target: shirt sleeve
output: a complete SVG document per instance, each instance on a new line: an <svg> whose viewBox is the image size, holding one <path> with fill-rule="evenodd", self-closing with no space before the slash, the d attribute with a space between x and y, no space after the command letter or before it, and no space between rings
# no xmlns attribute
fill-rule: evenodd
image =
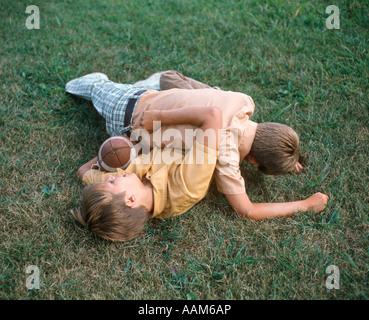
<svg viewBox="0 0 369 320"><path fill-rule="evenodd" d="M218 163L215 170L214 179L217 186L218 191L224 194L241 194L246 193L245 181L241 174L239 166L235 170L235 167L230 164L225 164L223 165Z"/></svg>
<svg viewBox="0 0 369 320"><path fill-rule="evenodd" d="M214 179L216 183L218 191L224 194L242 194L246 192L245 183L240 170L240 164L241 158L245 156L240 154L240 146L239 142L242 137L238 135L238 133L228 131L221 133L225 135L222 136L223 140L229 142L220 144L219 151L219 155L215 170ZM241 128L241 124L237 126Z"/></svg>

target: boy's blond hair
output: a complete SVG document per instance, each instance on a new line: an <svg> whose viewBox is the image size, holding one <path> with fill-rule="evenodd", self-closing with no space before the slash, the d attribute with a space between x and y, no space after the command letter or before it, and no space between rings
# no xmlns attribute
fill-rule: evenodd
<svg viewBox="0 0 369 320"><path fill-rule="evenodd" d="M299 139L297 134L291 127L279 123L268 122L264 123L259 123L257 127L255 138L251 148L250 153L260 165L259 170L266 174L276 175L277 174L281 174L293 171L296 163L299 161L299 155L300 151L299 146Z"/></svg>
<svg viewBox="0 0 369 320"><path fill-rule="evenodd" d="M128 241L133 239L143 230L144 226L149 219L149 213L144 207L132 208L125 205L124 197L126 193L112 194L111 192L104 190L102 183L94 183L84 188L82 196L82 204L80 209L72 212L73 217L90 231L100 237L110 241Z"/></svg>

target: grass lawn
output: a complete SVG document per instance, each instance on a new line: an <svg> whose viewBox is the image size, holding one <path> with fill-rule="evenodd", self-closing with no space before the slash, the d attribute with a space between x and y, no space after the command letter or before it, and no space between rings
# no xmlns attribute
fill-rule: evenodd
<svg viewBox="0 0 369 320"><path fill-rule="evenodd" d="M365 0L329 1L154 0L148 1L120 0L99 0L34 1L40 11L40 30L30 30L25 27L27 1L14 0L0 2L0 255L0 299L369 299L369 198L367 190L369 182L368 46L369 6ZM253 165L242 163L242 169L248 194L253 202L283 202L302 199L320 191L331 195L326 211L317 215L312 212L261 222L240 219L234 214L224 198L213 186L205 199L184 215L164 221L149 221L142 235L128 243L111 243L95 237L74 222L69 210L78 206L83 187L76 177L77 168L96 155L99 145L107 138L104 122L87 102L77 101L65 94L64 87L69 80L94 71L104 72L115 82L132 83L160 70L174 69L199 80L224 89L243 92L253 97L257 109L251 120L258 122L273 121L290 125L299 133L303 152L307 157L307 170L300 175L262 176ZM340 30L326 29L326 6L336 4L340 10ZM26 268L31 265L38 266L40 274L40 289L26 289ZM339 289L328 289L326 268L334 264L340 272Z"/></svg>

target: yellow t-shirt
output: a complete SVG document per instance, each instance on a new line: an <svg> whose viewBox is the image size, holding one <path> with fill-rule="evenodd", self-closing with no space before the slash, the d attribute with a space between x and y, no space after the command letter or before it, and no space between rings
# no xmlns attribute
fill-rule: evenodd
<svg viewBox="0 0 369 320"><path fill-rule="evenodd" d="M104 172L94 169L87 171L83 177L83 183L87 185L94 183L106 181L108 175L112 175L128 173L135 173L142 180L144 176L150 181L153 187L154 207L151 218L166 218L178 215L184 213L205 197L212 179L217 159L217 151L207 147L196 141L190 150L183 154L181 150L172 148L166 148L162 149L155 147L150 153L141 155L132 161L125 171L118 168L118 172Z"/></svg>

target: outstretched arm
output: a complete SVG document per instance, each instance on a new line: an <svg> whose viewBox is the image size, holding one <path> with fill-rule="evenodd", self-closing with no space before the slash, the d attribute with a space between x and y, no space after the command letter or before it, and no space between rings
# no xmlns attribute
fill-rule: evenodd
<svg viewBox="0 0 369 320"><path fill-rule="evenodd" d="M256 220L261 220L274 218L284 216L288 216L303 211L311 211L313 210L317 213L324 210L328 202L328 196L321 193L317 193L303 200L293 202L281 203L252 203L246 193L244 194L230 195L226 195L226 198L234 210L243 218L248 218Z"/></svg>

